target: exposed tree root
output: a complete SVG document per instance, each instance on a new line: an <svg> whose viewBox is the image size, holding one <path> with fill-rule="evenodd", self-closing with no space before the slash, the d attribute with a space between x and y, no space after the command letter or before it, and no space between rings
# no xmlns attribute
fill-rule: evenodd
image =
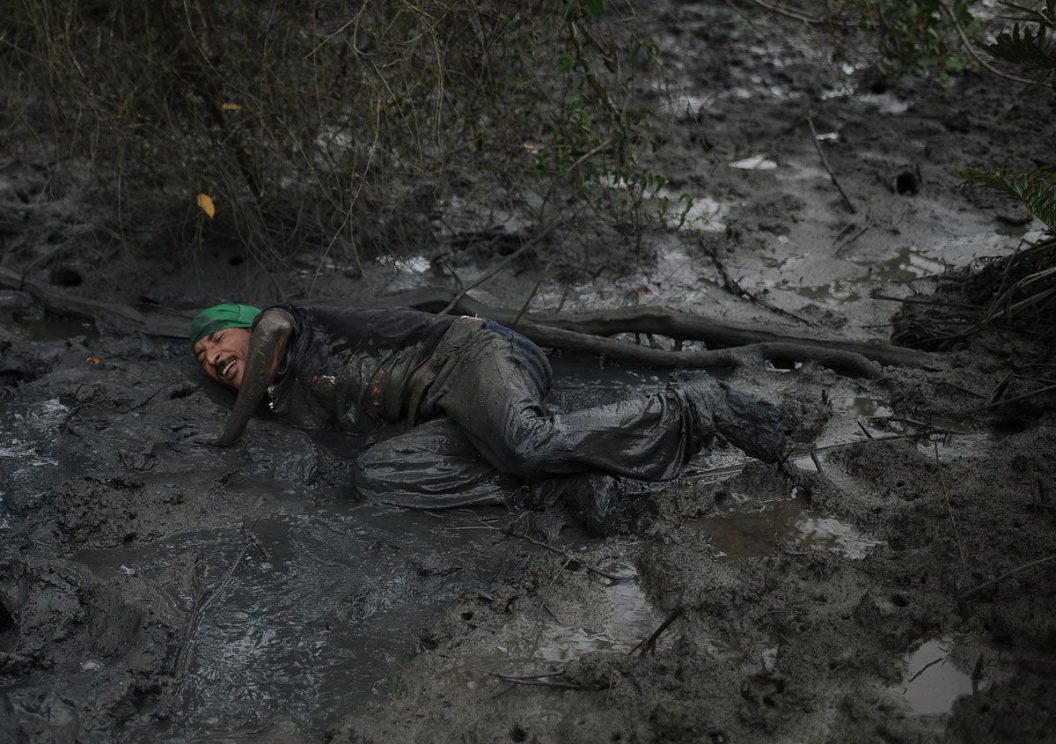
<svg viewBox="0 0 1056 744"><path fill-rule="evenodd" d="M466 296L453 296L449 290L423 289L355 303L378 307L410 307L433 312L445 311L491 318L514 329L543 346L598 354L657 367L707 368L736 366L739 357L750 353L775 362L788 363L811 361L851 375L875 378L882 375L882 364L938 369L940 365L937 355L882 343L824 340L781 335L763 328L717 321L662 306L642 306L568 315L525 314L514 309L488 307ZM186 335L190 319L183 315L142 312L129 306L78 297L62 289L0 267L0 287L26 290L53 312L90 316L101 324L154 336L180 338ZM653 348L610 338L619 333L640 333L665 335L677 341L698 340L716 348L702 351L672 350Z"/></svg>
<svg viewBox="0 0 1056 744"><path fill-rule="evenodd" d="M131 306L83 298L47 283L31 279L11 270L0 268L0 287L28 292L48 309L60 314L84 316L92 318L100 325L110 325L125 330L138 331L151 336L185 338L189 329L190 319L184 316L141 312Z"/></svg>
<svg viewBox="0 0 1056 744"><path fill-rule="evenodd" d="M715 367L736 365L738 355L749 353L777 362L813 361L840 371L867 377L880 377L882 364L938 369L941 363L936 355L881 343L823 340L781 335L763 328L717 321L661 306L639 306L579 314L557 315L532 314L517 318L517 311L487 306L464 296L451 311L463 314L488 317L517 330L541 345L562 349L586 351L660 367ZM437 312L450 305L450 291L426 289L395 294L372 301L371 305L387 307L402 306ZM680 340L698 340L719 348L706 351L674 351L649 348L609 338L620 333L653 333Z"/></svg>

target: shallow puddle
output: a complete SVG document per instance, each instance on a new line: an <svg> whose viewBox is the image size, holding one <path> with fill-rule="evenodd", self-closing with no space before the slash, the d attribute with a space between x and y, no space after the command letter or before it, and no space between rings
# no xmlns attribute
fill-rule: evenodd
<svg viewBox="0 0 1056 744"><path fill-rule="evenodd" d="M928 640L906 657L906 669L901 687L894 690L902 696L915 716L937 716L951 712L955 700L960 696L973 693L976 689L970 674L956 668L949 657L953 644L951 638Z"/></svg>
<svg viewBox="0 0 1056 744"><path fill-rule="evenodd" d="M947 265L926 255L920 250L914 247L905 246L900 248L894 257L882 262L870 262L872 282L883 281L897 282L917 279L928 276L942 275L947 269Z"/></svg>
<svg viewBox="0 0 1056 744"><path fill-rule="evenodd" d="M811 511L802 499L794 498L770 502L758 511L734 511L694 520L688 526L705 534L709 539L713 550L720 557L743 558L776 553L788 548L797 549L821 549L856 559L864 558L868 551L880 543L864 535L856 528L831 516Z"/></svg>
<svg viewBox="0 0 1056 744"><path fill-rule="evenodd" d="M893 415L892 410L883 399L865 396L835 396L830 399L834 405L864 417L876 418L889 417Z"/></svg>
<svg viewBox="0 0 1056 744"><path fill-rule="evenodd" d="M473 587L486 585L506 561L488 531L444 529L460 521L453 515L441 520L426 515L367 505L337 504L327 509L260 520L249 525L251 534L228 529L189 532L139 546L79 551L76 560L103 580L145 582L182 615L197 605L200 619L191 626L177 673L185 673L174 718L167 723L147 726L141 733L158 731L175 740L216 740L224 735L239 738L259 723L263 711L279 708L310 731L321 731L346 709L386 689L392 665L411 656L419 643L419 626L441 607ZM177 578L176 565L196 566L204 594L195 598L191 583ZM477 514L465 518L474 525Z"/></svg>
<svg viewBox="0 0 1056 744"><path fill-rule="evenodd" d="M17 324L22 330L23 335L29 340L43 342L64 340L80 336L94 337L99 335L94 321L88 318L57 315L46 313L42 316L34 317L28 316L18 319Z"/></svg>
<svg viewBox="0 0 1056 744"><path fill-rule="evenodd" d="M621 582L611 582L604 590L604 596L593 609L597 612L593 621L585 625L569 625L558 622L544 625L502 649L512 656L522 656L533 661L566 662L593 651L629 651L652 633L663 619L663 615L650 604L637 581L637 574L633 567L625 564L609 569L610 573L627 578Z"/></svg>

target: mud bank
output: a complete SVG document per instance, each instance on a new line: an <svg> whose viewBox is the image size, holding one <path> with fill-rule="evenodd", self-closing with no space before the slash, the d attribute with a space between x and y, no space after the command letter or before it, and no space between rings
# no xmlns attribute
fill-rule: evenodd
<svg viewBox="0 0 1056 744"><path fill-rule="evenodd" d="M182 345L53 316L17 291L0 297L0 734L4 741L830 742L1052 741L1056 720L1056 570L1030 562L1056 554L1054 399L972 414L1029 350L983 335L946 354L939 372L886 368L878 381L849 378L810 363L782 368L752 360L730 373L732 383L780 402L798 454L784 471L766 468L719 444L677 483L623 495L607 523L619 534L590 538L563 512L414 514L356 501L350 459L369 439L316 435L261 417L238 447L218 452L199 443L217 432L229 398L197 376ZM1038 229L1000 198L963 190L951 170L1002 163L1013 167L1049 156L1034 134L1052 117L1050 104L969 72L952 80L885 80L855 46L835 51L826 37L722 4L686 3L649 9L670 70L670 89L654 91L656 106L669 114L659 163L673 193L694 197L685 224L649 234L634 269L569 279L525 270L502 272L471 292L480 302L549 312L661 302L802 334L887 339L894 326L895 297L930 293L944 269L1012 251ZM441 281L472 283L491 267L444 247L426 247L421 256L379 260L360 279L318 270L310 255L283 276L269 276L233 249L208 250L193 260L87 251L65 255L61 263L84 281L70 290L88 297L184 309L232 298L269 303L280 284L288 297L360 298ZM584 404L664 381L664 374L553 355L560 379L554 406ZM17 208L30 216L4 238L12 263L26 267L49 250L41 235L79 216L74 194ZM0 164L0 208L10 211L18 193L44 193L42 172L25 159ZM848 211L818 159L806 116L857 211ZM595 249L624 261L633 248L598 230ZM732 291L723 273L773 308ZM918 179L913 190L898 188L905 172Z"/></svg>

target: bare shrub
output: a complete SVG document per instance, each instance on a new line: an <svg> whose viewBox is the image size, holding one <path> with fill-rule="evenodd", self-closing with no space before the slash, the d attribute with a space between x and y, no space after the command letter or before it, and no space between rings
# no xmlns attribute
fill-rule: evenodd
<svg viewBox="0 0 1056 744"><path fill-rule="evenodd" d="M599 0L565 3L470 0L278 2L175 0L136 4L117 0L26 0L14 3L0 55L41 97L42 112L32 123L66 155L90 162L101 213L122 233L152 228L174 234L182 245L220 234L243 242L260 260L281 261L306 248L359 261L363 255L397 251L435 239L452 204L479 204L477 211L547 220L568 209L588 209L608 219L637 225L648 177L638 165L638 153L649 144L649 113L636 97L636 77L655 68L656 47L638 35L631 5L603 8ZM212 219L195 206L197 194L207 194L216 210Z"/></svg>

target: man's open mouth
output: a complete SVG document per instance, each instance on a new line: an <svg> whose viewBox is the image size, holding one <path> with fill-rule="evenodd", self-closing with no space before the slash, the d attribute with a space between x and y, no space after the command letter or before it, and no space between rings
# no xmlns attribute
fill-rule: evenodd
<svg viewBox="0 0 1056 744"><path fill-rule="evenodd" d="M225 362L220 370L220 377L225 380L230 380L231 375L233 375L235 365L237 361L234 357Z"/></svg>

